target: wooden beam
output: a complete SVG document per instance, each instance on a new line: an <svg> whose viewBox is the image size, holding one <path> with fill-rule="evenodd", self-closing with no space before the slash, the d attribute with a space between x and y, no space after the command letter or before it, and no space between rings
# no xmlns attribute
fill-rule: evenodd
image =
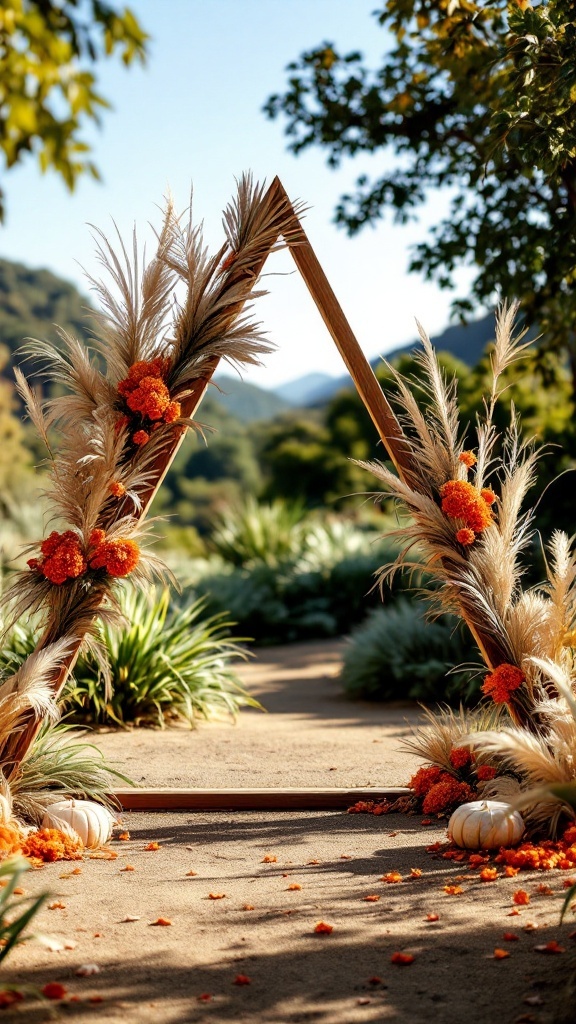
<svg viewBox="0 0 576 1024"><path fill-rule="evenodd" d="M347 808L360 800L369 801L395 800L402 796L409 796L412 792L409 788L401 787L373 788L310 788L287 787L283 788L177 789L172 788L120 789L111 794L123 810L139 810L143 811L162 810L297 810L338 809Z"/></svg>

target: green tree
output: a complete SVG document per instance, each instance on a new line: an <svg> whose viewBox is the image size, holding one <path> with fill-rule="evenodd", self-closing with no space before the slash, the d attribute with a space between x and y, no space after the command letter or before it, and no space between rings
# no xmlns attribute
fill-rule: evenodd
<svg viewBox="0 0 576 1024"><path fill-rule="evenodd" d="M78 177L86 172L98 178L97 168L89 156L89 147L81 137L81 129L87 121L99 122L100 111L110 105L98 91L94 68L97 63L117 53L127 66L135 59L143 61L147 36L129 8L119 10L104 0L2 0L0 7L0 146L6 168L11 168L22 160L27 153L35 153L43 170L54 169L72 191ZM4 214L0 194L0 218Z"/></svg>
<svg viewBox="0 0 576 1024"><path fill-rule="evenodd" d="M353 234L391 208L398 222L405 223L433 189L451 188L449 215L413 250L410 269L451 288L455 268L469 262L477 268L470 299L453 303L463 318L477 302L493 302L496 294L520 298L528 320L543 329L543 346L569 356L574 400L576 394L576 18L573 0L550 0L538 4L525 0L386 0L374 14L392 43L382 67L370 71L359 51L342 54L328 41L301 55L290 67L287 92L270 97L264 109L270 117L286 116L290 149L296 154L313 145L325 148L332 168L360 153L381 153L386 170L379 178L359 177L355 193L343 195L336 209L336 221Z"/></svg>

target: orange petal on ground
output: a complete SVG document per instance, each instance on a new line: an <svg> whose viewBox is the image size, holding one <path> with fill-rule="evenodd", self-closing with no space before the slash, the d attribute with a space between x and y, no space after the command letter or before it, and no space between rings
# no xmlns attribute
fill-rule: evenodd
<svg viewBox="0 0 576 1024"><path fill-rule="evenodd" d="M150 926L171 926L172 922L168 919L163 917L159 917L156 921L150 922Z"/></svg>
<svg viewBox="0 0 576 1024"><path fill-rule="evenodd" d="M315 934L328 934L332 933L333 929L333 925L321 921L316 924L314 931Z"/></svg>
<svg viewBox="0 0 576 1024"><path fill-rule="evenodd" d="M130 840L130 833L127 831L120 833L117 838L120 841L126 841Z"/></svg>
<svg viewBox="0 0 576 1024"><path fill-rule="evenodd" d="M60 901L55 901L49 904L48 903L47 909L52 910L60 909L64 909L66 908L66 904Z"/></svg>
<svg viewBox="0 0 576 1024"><path fill-rule="evenodd" d="M505 932L503 935L503 940L506 941L519 941L519 936L516 934L512 932Z"/></svg>
<svg viewBox="0 0 576 1024"><path fill-rule="evenodd" d="M495 868L485 867L487 868L482 869L479 876L482 882L490 882L498 880L498 870Z"/></svg>
<svg viewBox="0 0 576 1024"><path fill-rule="evenodd" d="M382 876L380 880L385 882L388 884L392 884L402 882L402 876L399 872L393 871Z"/></svg>
<svg viewBox="0 0 576 1024"><path fill-rule="evenodd" d="M410 876L416 878L420 878L422 875L422 869L416 868L411 868L410 871Z"/></svg>
<svg viewBox="0 0 576 1024"><path fill-rule="evenodd" d="M442 888L444 892L449 895L460 895L463 891L462 887L457 885L447 885Z"/></svg>
<svg viewBox="0 0 576 1024"><path fill-rule="evenodd" d="M535 951L542 953L549 954L559 954L565 952L565 947L560 946L556 940L552 940L547 943L543 945L538 945L533 947Z"/></svg>
<svg viewBox="0 0 576 1024"><path fill-rule="evenodd" d="M426 917L422 920L429 922L435 922L439 920L439 915L434 913L430 913L426 915Z"/></svg>
<svg viewBox="0 0 576 1024"><path fill-rule="evenodd" d="M549 886L541 882L537 887L537 893L543 895L553 895L553 889Z"/></svg>
<svg viewBox="0 0 576 1024"><path fill-rule="evenodd" d="M208 993L203 993L197 996L197 1000L201 1002L208 1002L212 1000L212 994Z"/></svg>
<svg viewBox="0 0 576 1024"><path fill-rule="evenodd" d="M373 976L368 979L368 984L375 985L381 984L382 982L382 978L378 976Z"/></svg>
<svg viewBox="0 0 576 1024"><path fill-rule="evenodd" d="M208 894L208 898L213 900L217 900L222 899L226 897L226 893L212 893L212 892Z"/></svg>
<svg viewBox="0 0 576 1024"><path fill-rule="evenodd" d="M505 875L508 877L512 877L516 876L519 872L521 868L510 866L512 865L506 865L504 871Z"/></svg>
<svg viewBox="0 0 576 1024"><path fill-rule="evenodd" d="M251 911L255 909L255 907L253 905L249 904L245 904L242 906L242 910L247 911Z"/></svg>
<svg viewBox="0 0 576 1024"><path fill-rule="evenodd" d="M363 897L363 901L370 902L377 902L381 899L380 895L372 894Z"/></svg>
<svg viewBox="0 0 576 1024"><path fill-rule="evenodd" d="M67 994L67 990L65 986L58 982L49 982L44 985L41 991L45 998L52 1000L59 1000L64 998Z"/></svg>
<svg viewBox="0 0 576 1024"><path fill-rule="evenodd" d="M277 858L275 855L267 854L262 858L262 863L275 863L277 862Z"/></svg>
<svg viewBox="0 0 576 1024"><path fill-rule="evenodd" d="M414 956L410 954L406 954L401 952L394 952L391 957L390 960L391 963L399 965L408 965L414 962Z"/></svg>
<svg viewBox="0 0 576 1024"><path fill-rule="evenodd" d="M187 872L186 873L186 877L197 876L198 873L195 871L191 870Z"/></svg>
<svg viewBox="0 0 576 1024"><path fill-rule="evenodd" d="M530 902L530 895L524 890L520 889L515 891L513 895L513 902L517 905L528 905Z"/></svg>
<svg viewBox="0 0 576 1024"><path fill-rule="evenodd" d="M232 983L238 986L242 986L251 984L251 979L246 975L242 974L238 974Z"/></svg>
<svg viewBox="0 0 576 1024"><path fill-rule="evenodd" d="M288 886L286 891L298 891L302 889L301 885L297 883L293 883Z"/></svg>
<svg viewBox="0 0 576 1024"><path fill-rule="evenodd" d="M130 872L136 870L134 866L127 864L129 865L126 865L119 870L122 872Z"/></svg>
<svg viewBox="0 0 576 1024"><path fill-rule="evenodd" d="M494 959L498 960L507 958L511 955L509 951L499 948L495 948L493 955Z"/></svg>
<svg viewBox="0 0 576 1024"><path fill-rule="evenodd" d="M155 841L150 841L144 848L145 851L155 851L161 848L159 843Z"/></svg>
<svg viewBox="0 0 576 1024"><path fill-rule="evenodd" d="M507 915L508 916L518 916L520 915L520 911L516 909L512 909Z"/></svg>

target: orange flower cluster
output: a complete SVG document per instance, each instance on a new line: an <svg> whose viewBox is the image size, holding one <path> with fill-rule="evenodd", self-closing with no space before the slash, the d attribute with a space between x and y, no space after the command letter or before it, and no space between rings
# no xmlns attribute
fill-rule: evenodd
<svg viewBox="0 0 576 1024"><path fill-rule="evenodd" d="M459 543L466 545L471 544L477 535L487 528L493 521L493 516L490 504L484 495L488 493L479 491L473 484L463 480L449 480L440 488L441 505L442 511L450 518L459 520L463 523L463 527L457 531L456 537Z"/></svg>
<svg viewBox="0 0 576 1024"><path fill-rule="evenodd" d="M482 689L484 694L492 697L495 704L508 703L510 700L510 694L521 686L525 679L525 676L521 669L508 663L502 663L484 678Z"/></svg>
<svg viewBox="0 0 576 1024"><path fill-rule="evenodd" d="M54 584L62 584L69 579L76 578L84 574L87 568L87 564L83 554L80 537L73 531L69 530L62 533L54 531L41 544L42 559L29 559L28 564L31 569L37 570Z"/></svg>
<svg viewBox="0 0 576 1024"><path fill-rule="evenodd" d="M57 829L44 828L30 834L23 840L21 848L22 854L34 861L45 862L52 862L60 860L75 860L82 859L83 844L79 837L75 838Z"/></svg>
<svg viewBox="0 0 576 1024"><path fill-rule="evenodd" d="M422 809L425 814L440 813L452 807L471 799L474 794L469 784L455 778L449 773L436 766L420 768L409 782L409 787L413 790L416 797L423 798ZM465 748L453 748L450 758L455 768L467 767L472 762L472 754Z"/></svg>
<svg viewBox="0 0 576 1024"><path fill-rule="evenodd" d="M126 488L120 481L112 480L109 486L109 490L111 494L115 497L122 497L126 492Z"/></svg>
<svg viewBox="0 0 576 1024"><path fill-rule="evenodd" d="M130 539L106 539L105 530L95 529L90 536L90 546L93 550L89 562L91 569L98 569L105 568L109 575L116 577L125 577L137 566L140 556L139 548L136 542Z"/></svg>
<svg viewBox="0 0 576 1024"><path fill-rule="evenodd" d="M442 773L443 777L431 788L425 797L422 806L423 812L427 814L440 813L453 807L471 800L474 794L471 788L467 783L459 781L447 773Z"/></svg>
<svg viewBox="0 0 576 1024"><path fill-rule="evenodd" d="M170 393L165 381L170 364L169 360L158 357L152 360L135 362L129 369L128 376L118 383L118 392L125 400L128 408L132 414L138 414L152 424L173 423L181 415L181 407L179 402L171 400ZM132 440L137 445L143 445L150 439L150 431L141 428L133 433ZM123 427L125 424L124 418L120 419Z"/></svg>
<svg viewBox="0 0 576 1024"><path fill-rule="evenodd" d="M573 870L576 865L576 826L569 826L560 840L545 840L539 844L525 842L516 848L510 849L501 849L495 858L496 862L519 869L534 870L550 870L556 868L563 870Z"/></svg>
<svg viewBox="0 0 576 1024"><path fill-rule="evenodd" d="M476 774L479 781L489 781L495 778L497 773L496 768L486 765L479 765L476 770Z"/></svg>
<svg viewBox="0 0 576 1024"><path fill-rule="evenodd" d="M477 462L477 457L471 450L461 452L458 458L460 462L464 464L468 468L472 468Z"/></svg>
<svg viewBox="0 0 576 1024"><path fill-rule="evenodd" d="M0 859L4 859L4 857L20 851L22 837L20 831L16 826L8 824L2 824L0 827Z"/></svg>
<svg viewBox="0 0 576 1024"><path fill-rule="evenodd" d="M425 797L433 785L437 783L440 779L442 772L440 768L436 766L429 767L421 767L410 780L408 784L417 797Z"/></svg>
<svg viewBox="0 0 576 1024"><path fill-rule="evenodd" d="M449 756L450 762L455 769L467 767L472 763L472 755L470 749L466 747L453 747Z"/></svg>

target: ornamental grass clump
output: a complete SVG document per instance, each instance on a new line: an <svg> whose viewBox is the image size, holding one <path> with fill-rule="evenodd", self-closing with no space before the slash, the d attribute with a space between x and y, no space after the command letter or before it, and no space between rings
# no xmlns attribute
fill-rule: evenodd
<svg viewBox="0 0 576 1024"><path fill-rule="evenodd" d="M80 657L62 699L64 708L75 717L92 722L163 726L179 719L194 727L200 718L206 719L223 715L235 716L242 706L261 706L242 688L233 666L247 657L242 638L230 637L229 630L231 624L225 615L206 616L203 600L196 600L182 606L171 604L169 590L146 593L126 591L120 599L123 623L102 623L98 634L98 644L105 653L109 674L108 683L103 679L98 659L89 652Z"/></svg>
<svg viewBox="0 0 576 1024"><path fill-rule="evenodd" d="M416 544L431 584L428 595L437 613L449 613L464 619L483 660L482 693L488 707L500 712L490 728L477 726L483 713L432 718L409 747L450 778L438 779L426 794L415 793L433 814L459 803L455 783L490 796L511 798L529 789L576 782L576 556L567 535L554 530L547 549L547 580L538 587L523 589L523 557L533 538L533 512L522 507L533 481L538 451L533 442L522 440L515 412L503 437L494 426L494 412L502 389L501 376L526 347L513 332L515 306L503 306L496 317L496 341L491 357L493 383L472 443L460 430L455 381L445 380L428 339L421 329L423 349L419 357L425 381L408 381L392 368L398 417L398 436L393 439L397 474L379 461L361 464L379 479L411 517L395 531L404 548L397 562L380 570L380 581L388 579L401 564L412 564L411 552ZM550 794L527 801L527 818L534 827L555 830L562 815L573 813L566 803L554 803ZM459 747L471 748L471 765L456 767L449 753ZM494 768L494 778L479 778L475 766ZM424 401L420 404L415 393L419 387Z"/></svg>

